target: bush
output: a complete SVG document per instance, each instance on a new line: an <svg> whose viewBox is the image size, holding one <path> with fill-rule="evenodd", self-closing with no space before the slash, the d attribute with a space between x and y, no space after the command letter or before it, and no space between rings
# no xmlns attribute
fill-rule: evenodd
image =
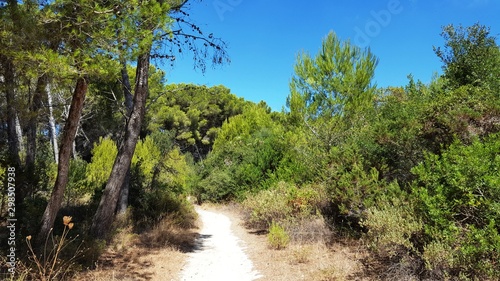
<svg viewBox="0 0 500 281"><path fill-rule="evenodd" d="M289 236L283 227L276 223L272 223L270 227L269 226L268 242L269 246L274 249L278 250L283 249L287 247L290 241L290 237Z"/></svg>
<svg viewBox="0 0 500 281"><path fill-rule="evenodd" d="M221 201L231 199L235 197L237 193L236 188L237 186L233 178L229 173L223 170L216 168L204 179L197 183L195 190L197 197L203 201Z"/></svg>
<svg viewBox="0 0 500 281"><path fill-rule="evenodd" d="M147 192L142 195L138 202L139 206L133 206L133 216L137 227L141 230L149 228L156 225L166 217L170 215L173 220L175 217L175 224L185 228L189 228L194 226L197 216L193 206L184 195L180 195L167 191L156 190L151 192Z"/></svg>
<svg viewBox="0 0 500 281"><path fill-rule="evenodd" d="M415 215L412 208L404 201L396 197L391 200L384 200L375 206L368 209L366 213L366 217L361 221L361 225L365 227L368 231L364 236L367 241L370 248L380 256L385 257L404 256L409 253L417 250L409 239L414 235L421 231L423 227L422 222Z"/></svg>
<svg viewBox="0 0 500 281"><path fill-rule="evenodd" d="M317 186L310 186L299 188L292 184L284 182L279 182L273 187L267 190L263 190L253 195L249 195L242 204L248 214L246 222L248 226L267 228L274 222L283 223L287 221L290 223L299 221L303 218L312 218L319 210L319 204L321 197Z"/></svg>
<svg viewBox="0 0 500 281"><path fill-rule="evenodd" d="M418 177L414 184L413 191L417 201L417 208L424 219L425 227L425 232L429 240L425 247L423 255L429 269L438 272L470 278L474 276L480 276L486 278L500 278L500 271L493 269L498 266L500 242L499 226L500 216L500 158L500 134L487 136L483 141L476 140L470 145L465 145L458 142L453 143L442 155L427 154L424 162L412 170ZM448 258L442 260L437 260L432 257L439 253Z"/></svg>
<svg viewBox="0 0 500 281"><path fill-rule="evenodd" d="M366 215L366 210L374 205L381 196L391 196L393 187L385 181L380 179L380 173L378 169L370 166L370 164L363 155L363 151L355 145L344 146L332 148L331 152L332 162L326 170L327 184L327 190L331 203L329 210L324 214L329 214L327 218L332 226L337 226L349 232L353 231L357 235L362 230L359 224L360 220Z"/></svg>
<svg viewBox="0 0 500 281"><path fill-rule="evenodd" d="M87 165L86 169L87 177L87 181L90 186L95 189L102 187L106 182L110 176L114 161L118 152L118 149L114 141L108 138L101 138L99 139L99 143L95 143L92 152L92 161Z"/></svg>

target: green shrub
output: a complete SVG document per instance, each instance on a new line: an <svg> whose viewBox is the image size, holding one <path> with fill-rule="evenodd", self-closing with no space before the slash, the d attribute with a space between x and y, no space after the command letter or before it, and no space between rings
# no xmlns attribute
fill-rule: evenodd
<svg viewBox="0 0 500 281"><path fill-rule="evenodd" d="M235 197L237 193L236 189L237 187L233 177L226 171L221 169L216 168L205 178L198 183L195 189L196 189L197 197L204 201L216 201L227 200Z"/></svg>
<svg viewBox="0 0 500 281"><path fill-rule="evenodd" d="M418 178L415 182L413 189L417 202L417 208L424 219L425 231L429 241L425 247L423 255L428 267L434 271L457 275L464 277L481 276L485 278L500 278L500 272L493 269L498 266L500 242L499 226L500 216L500 149L500 134L487 136L483 141L476 140L470 145L465 145L458 142L453 143L442 155L427 154L424 162L413 169ZM443 260L437 260L433 257L435 252L444 253L450 249L454 250Z"/></svg>
<svg viewBox="0 0 500 281"><path fill-rule="evenodd" d="M375 206L368 209L366 213L366 217L361 221L361 225L365 227L368 231L364 236L367 241L370 248L380 256L385 257L403 256L412 251L417 250L409 239L415 234L421 231L423 227L421 222L407 202L396 197L391 200L384 200Z"/></svg>
<svg viewBox="0 0 500 281"><path fill-rule="evenodd" d="M84 203L86 199L90 199L90 195L91 195L95 188L87 184L87 171L86 167L88 166L87 162L79 158L71 159L70 163L69 176L69 180L65 192L65 201L70 205L76 205L80 203Z"/></svg>
<svg viewBox="0 0 500 281"><path fill-rule="evenodd" d="M248 226L267 228L274 222L282 221L292 216L293 209L292 205L288 203L288 195L289 189L293 187L289 184L284 182L279 182L276 187L267 190L263 190L253 195L249 195L243 202L243 206L249 215L246 221Z"/></svg>
<svg viewBox="0 0 500 281"><path fill-rule="evenodd" d="M95 189L101 187L105 184L109 177L118 151L117 147L114 141L108 138L101 138L99 139L99 143L95 143L92 152L92 158L91 163L88 164L86 169L87 177L87 181L89 185Z"/></svg>
<svg viewBox="0 0 500 281"><path fill-rule="evenodd" d="M278 250L283 249L287 247L290 241L290 237L289 236L283 227L276 223L272 223L270 227L269 228L268 239L268 243L271 248Z"/></svg>
<svg viewBox="0 0 500 281"><path fill-rule="evenodd" d="M286 222L290 223L297 222L304 218L310 218L318 213L321 199L321 188L317 186L307 186L300 188L292 184L284 182L279 182L274 186L267 190L262 190L255 194L249 195L243 202L243 206L248 214L246 222L248 226L268 228L274 222L284 223Z"/></svg>
<svg viewBox="0 0 500 281"><path fill-rule="evenodd" d="M174 192L157 190L154 191L144 193L138 201L138 206L133 206L133 214L134 220L138 229L141 230L152 227L162 221L167 216L172 216L175 220L175 224L185 228L193 227L197 216L192 204L188 202L187 198L183 195L174 194Z"/></svg>
<svg viewBox="0 0 500 281"><path fill-rule="evenodd" d="M373 206L381 196L389 196L392 191L392 186L385 181L380 179L380 173L378 169L370 166L363 155L362 150L353 145L347 145L345 146L332 148L331 152L332 162L326 170L327 184L327 191L331 202L331 206L327 218L332 226L337 226L345 230L350 231L355 230L355 234L361 230L359 225L360 219L364 218L367 209Z"/></svg>

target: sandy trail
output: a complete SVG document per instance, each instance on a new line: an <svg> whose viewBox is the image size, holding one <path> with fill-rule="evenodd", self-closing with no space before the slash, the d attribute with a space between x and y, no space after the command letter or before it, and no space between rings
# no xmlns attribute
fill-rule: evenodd
<svg viewBox="0 0 500 281"><path fill-rule="evenodd" d="M253 267L252 263L243 250L243 242L231 232L231 221L227 216L217 213L197 208L197 211L203 224L199 237L197 238L195 250L190 254L187 263L182 270L180 281L230 281L234 280L243 281L251 281L262 277Z"/></svg>

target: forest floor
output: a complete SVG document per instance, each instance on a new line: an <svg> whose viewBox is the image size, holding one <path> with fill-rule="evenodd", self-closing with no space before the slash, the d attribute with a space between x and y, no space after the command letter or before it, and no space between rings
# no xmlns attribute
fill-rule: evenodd
<svg viewBox="0 0 500 281"><path fill-rule="evenodd" d="M215 280L264 281L268 280L279 281L317 280L321 281L334 280L374 280L367 277L362 262L368 255L364 247L354 242L350 243L345 240L340 242L320 241L303 243L293 242L284 250L275 250L268 247L266 231L244 227L242 216L236 207L224 205L204 205L197 208L201 227L188 233L176 233L175 243L184 247L150 247L152 237L120 237L123 246L107 250L97 264L97 269L79 275L76 280L94 281L123 280L171 280L180 281Z"/></svg>

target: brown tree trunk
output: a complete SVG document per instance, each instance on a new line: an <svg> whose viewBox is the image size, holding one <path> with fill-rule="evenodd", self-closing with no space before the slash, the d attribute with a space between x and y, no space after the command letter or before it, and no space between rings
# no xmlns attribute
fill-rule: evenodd
<svg viewBox="0 0 500 281"><path fill-rule="evenodd" d="M17 112L15 102L15 78L14 65L10 59L2 56L2 62L4 70L4 78L7 106L7 126L8 144L10 163L18 169L21 168L21 160L19 154L20 145L19 140L16 129L16 120Z"/></svg>
<svg viewBox="0 0 500 281"><path fill-rule="evenodd" d="M35 161L37 145L37 140L38 122L39 112L42 106L42 100L45 93L46 85L48 81L46 75L42 75L42 76L38 78L34 94L31 101L29 105L29 116L26 127L26 146L25 169L26 175L28 181L33 181L35 177ZM28 185L32 190L34 182L30 182Z"/></svg>
<svg viewBox="0 0 500 281"><path fill-rule="evenodd" d="M124 94L125 104L127 111L127 116L130 116L130 114L133 108L133 96L131 90L130 78L129 78L127 70L127 64L125 60L121 58L121 67L122 65L121 71L123 90Z"/></svg>
<svg viewBox="0 0 500 281"><path fill-rule="evenodd" d="M42 225L37 240L38 243L42 242L46 238L54 224L55 219L60 208L63 199L64 191L68 182L69 167L73 143L79 123L88 86L87 81L83 78L78 78L74 92L67 120L64 129L61 141L61 145L59 153L59 158L58 171L55 184L49 201L42 218Z"/></svg>
<svg viewBox="0 0 500 281"><path fill-rule="evenodd" d="M122 66L121 71L122 81L124 96L126 111L126 118L129 118L133 108L133 97L131 91L131 86L129 76L127 70L127 64L126 60L122 58L120 61ZM129 168L122 186L117 209L117 213L121 214L125 213L128 206L128 201L130 185L130 166ZM124 120L127 122L129 120Z"/></svg>
<svg viewBox="0 0 500 281"><path fill-rule="evenodd" d="M131 163L131 160L138 140L141 127L145 112L145 105L148 93L148 75L150 59L150 54L148 49L145 53L139 55L137 64L136 75L136 81L134 94L133 109L127 124L124 140L120 146L119 151L114 163L110 177L107 183L99 205L93 220L90 232L95 238L105 238L110 229L112 223L114 219L117 204L123 183Z"/></svg>

